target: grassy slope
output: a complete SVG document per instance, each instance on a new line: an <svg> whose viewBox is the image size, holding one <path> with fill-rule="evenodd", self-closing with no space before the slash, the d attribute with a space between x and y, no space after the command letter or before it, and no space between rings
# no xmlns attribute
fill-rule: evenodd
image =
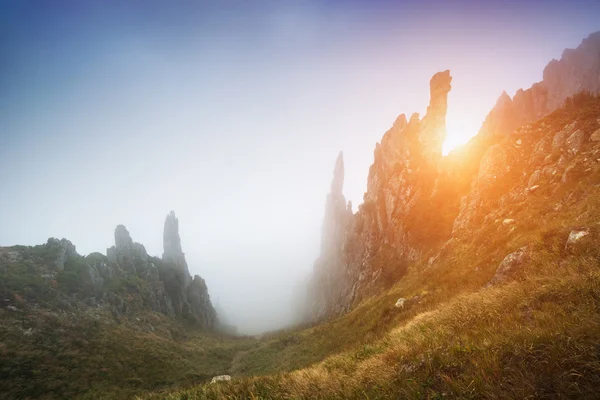
<svg viewBox="0 0 600 400"><path fill-rule="evenodd" d="M137 317L116 323L107 311L60 315L43 310L13 311L6 309L0 311L0 373L0 398L80 398L84 399L127 398L146 390L203 382L215 375L227 373L237 352L251 346L253 341L246 339L233 339L200 333L196 333L160 314L154 313L141 314Z"/></svg>
<svg viewBox="0 0 600 400"><path fill-rule="evenodd" d="M259 399L282 398L482 398L596 398L600 388L600 252L597 224L600 219L600 169L597 164L581 176L553 191L548 182L543 182L539 191L522 205L500 210L502 217L515 219L514 229L498 223L485 223L480 230L456 239L436 264L429 266L424 262L412 265L400 282L387 292L367 300L347 315L329 323L301 330L274 334L242 354L236 364L234 380L230 384L208 385L151 394L147 398L191 399L198 398ZM526 245L533 249L531 257L509 283L483 290L506 254ZM588 244L571 253L565 251L565 243L571 229L576 226L591 227ZM576 110L578 118L597 127L600 110L597 98L589 107ZM574 110L562 110L545 119L546 124L560 128L573 119ZM398 297L410 298L416 295L421 296L401 310L392 307ZM590 157L589 153L577 157Z"/></svg>
<svg viewBox="0 0 600 400"><path fill-rule="evenodd" d="M549 214L544 217L555 222L547 229L515 231L494 242L459 244L453 255L433 269L415 265L405 280L385 294L365 302L347 316L327 325L298 332L282 333L250 351L242 363L252 372L273 374L236 379L230 384L200 386L179 391L158 393L154 397L171 399L218 398L242 399L247 398L439 398L443 396L466 398L594 398L600 387L600 255L595 245L599 238L597 232L590 246L579 249L577 254L565 256L563 247L572 221L568 217L587 210L587 219L578 221L582 225L595 223L600 217L598 201L600 190L595 188L593 194L576 205L561 221ZM495 252L504 254L525 244L533 245L534 255L510 283L487 289L480 289L491 277L501 257L493 254L492 246L503 249ZM402 311L392 307L398 296L409 297L416 292L419 287L422 301L408 304ZM280 372L308 364L336 348L345 350L322 361L292 372Z"/></svg>
<svg viewBox="0 0 600 400"><path fill-rule="evenodd" d="M600 296L599 255L594 245L580 248L575 256L565 253L564 244L572 225L593 227L594 243L598 243L597 223L600 217L600 172L597 167L554 193L544 185L524 206L502 211L516 222L514 231L497 224L485 224L478 232L455 240L438 262L429 267L426 262L410 265L404 277L392 289L365 301L345 317L317 326L270 334L259 341L246 338L234 339L198 333L158 313L143 313L115 320L106 309L77 308L56 313L25 306L16 311L0 307L0 398L127 398L137 395L150 398L432 398L443 396L483 398L568 397L592 398L600 388L600 323L599 316ZM526 244L534 247L534 255L510 283L482 291L505 255ZM49 305L55 300L46 282L29 281L25 285L45 294ZM232 384L195 386L223 373L234 375ZM420 299L408 301L404 309L393 308L397 297L411 298L418 295ZM556 113L554 125L565 125L573 116ZM590 122L600 116L600 107L595 103L590 112ZM22 288L24 282L6 279L3 284ZM563 207L554 211L553 206L560 201ZM28 303L28 290L20 296ZM13 278L31 278L23 273Z"/></svg>

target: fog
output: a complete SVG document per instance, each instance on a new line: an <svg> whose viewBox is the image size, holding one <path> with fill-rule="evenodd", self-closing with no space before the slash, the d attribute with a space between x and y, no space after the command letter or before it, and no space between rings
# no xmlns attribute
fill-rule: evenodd
<svg viewBox="0 0 600 400"><path fill-rule="evenodd" d="M49 7L44 3L14 2L0 18L0 216L0 246L44 243L50 236L71 239L81 255L113 246L115 225L123 223L151 255L162 255L162 227L167 213L174 209L179 219L182 244L191 273L205 278L213 302L242 333L254 334L292 324L319 249L321 222L335 158L343 149L346 166L344 191L356 208L361 203L375 144L400 113L424 112L428 103L430 77L437 71L450 69L453 77L448 119L448 148L473 136L503 89L510 94L541 79L544 64L598 28L594 13L577 11L572 2L549 2L541 15L532 2L507 3L503 11L459 1L450 8L445 2L408 2L400 6L381 2L258 2L251 7L242 3L185 3L177 8L166 2L113 3L92 1Z"/></svg>

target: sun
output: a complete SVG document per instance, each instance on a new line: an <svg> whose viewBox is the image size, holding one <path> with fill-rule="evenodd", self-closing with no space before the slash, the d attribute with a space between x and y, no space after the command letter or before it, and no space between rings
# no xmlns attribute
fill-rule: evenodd
<svg viewBox="0 0 600 400"><path fill-rule="evenodd" d="M442 149L443 155L446 155L451 151L469 141L472 137L476 135L481 125L481 121L466 113L455 113L447 116L446 129L446 138L443 144Z"/></svg>

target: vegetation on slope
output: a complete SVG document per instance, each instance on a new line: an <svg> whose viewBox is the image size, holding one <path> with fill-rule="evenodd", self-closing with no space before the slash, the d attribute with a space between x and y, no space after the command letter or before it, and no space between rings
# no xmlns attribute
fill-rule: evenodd
<svg viewBox="0 0 600 400"><path fill-rule="evenodd" d="M237 363L236 376L231 383L198 386L173 392L161 392L146 397L178 399L372 398L594 398L600 390L600 260L598 225L600 219L600 168L594 158L600 151L592 142L562 168L579 165L591 166L578 172L576 179L542 179L536 192L523 197L525 170L537 166L514 164L516 173L500 183L498 198L505 193L515 201L499 202L489 212L496 220L487 219L479 227L456 236L438 252L433 251L420 262L408 266L401 280L388 291L363 302L350 313L334 321L299 331L283 332L266 338L263 343L244 352ZM579 129L590 132L600 128L600 99L583 93L572 99L562 108L527 129L553 134L575 120ZM528 257L507 283L486 287L506 255L525 246L528 250ZM565 246L571 230L586 228L589 235L577 246ZM400 297L407 299L403 308L394 308L394 302ZM552 154L557 163L561 155ZM504 218L512 221L503 225Z"/></svg>
<svg viewBox="0 0 600 400"><path fill-rule="evenodd" d="M159 313L145 313L131 319L121 319L121 323L116 323L110 312L100 309L82 313L58 313L46 310L14 311L10 309L0 309L0 318L3 322L0 326L0 398L14 399L41 398L123 399L145 390L204 382L216 375L227 373L237 352L253 344L253 340L227 338L195 331Z"/></svg>
<svg viewBox="0 0 600 400"><path fill-rule="evenodd" d="M401 279L387 290L362 302L350 314L320 325L269 334L258 340L200 333L183 322L144 309L144 282L126 276L106 285L105 290L126 299L134 312L115 314L109 304L86 304L90 296L69 283L78 266L71 263L55 277L47 276L42 265L55 259L49 246L0 248L0 256L13 257L15 251L23 255L0 273L0 398L153 398L187 399L354 398L593 398L600 389L600 260L598 224L600 213L600 167L598 163L557 186L549 179L542 179L535 194L528 195L524 201L503 203L491 211L498 220L488 219L473 231L465 232L416 263L399 266L383 247L378 257L389 271L401 271ZM586 132L600 128L600 99L585 95L533 126L556 131L575 120ZM484 289L505 256L526 245L531 255L508 282ZM590 232L581 245L571 248L564 245L572 229L584 227ZM594 163L598 145L570 159L568 166ZM515 176L503 183L502 192L522 191L522 178ZM222 374L233 375L232 383L207 384L211 377ZM403 309L393 306L398 298L406 299ZM502 218L514 219L514 224L503 225Z"/></svg>

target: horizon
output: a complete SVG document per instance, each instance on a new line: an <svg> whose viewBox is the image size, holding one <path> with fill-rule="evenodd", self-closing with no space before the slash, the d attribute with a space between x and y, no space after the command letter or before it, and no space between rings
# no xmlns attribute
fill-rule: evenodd
<svg viewBox="0 0 600 400"><path fill-rule="evenodd" d="M367 12L366 3L356 1L342 6L333 2L290 3L260 2L256 9L245 4L232 13L223 6L186 3L178 8L158 3L129 5L61 2L50 5L14 2L0 16L2 28L0 70L0 181L2 196L0 246L44 244L49 237L68 238L82 255L112 247L116 225L125 224L133 240L144 245L150 255L162 255L162 233L165 216L173 209L180 221L180 237L191 273L205 278L212 300L243 333L255 334L294 323L290 310L317 258L326 199L338 151L344 151L345 172L344 193L356 208L361 204L375 145L400 114L424 113L429 100L429 80L436 72L449 69L453 79L449 95L445 152L473 137L502 92L513 93L541 80L544 66L600 28L594 16L600 14L600 4L593 2L548 2L543 16L536 13L536 2L480 4L464 1L452 6L436 1L430 14L419 1L400 6L379 2Z"/></svg>

